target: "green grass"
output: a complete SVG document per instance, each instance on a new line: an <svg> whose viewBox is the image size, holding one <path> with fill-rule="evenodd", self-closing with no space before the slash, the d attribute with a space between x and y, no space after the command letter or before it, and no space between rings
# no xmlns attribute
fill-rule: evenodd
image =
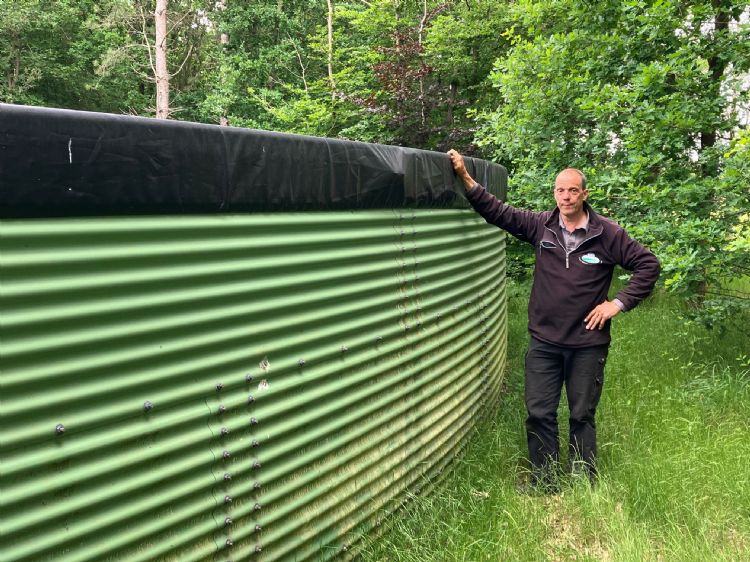
<svg viewBox="0 0 750 562"><path fill-rule="evenodd" d="M567 481L561 494L550 497L519 496L514 489L524 470L525 446L523 392L523 357L528 339L525 314L528 287L513 286L509 300L510 322L507 391L497 409L483 422L462 456L454 462L454 470L431 495L413 497L383 535L363 538L361 552L363 561L575 561L734 562L750 560L750 348L745 334L732 330L722 334L687 325L680 317L679 301L661 294L629 313L617 316L598 417L601 480L593 491L585 482ZM567 413L561 405L561 435L567 435Z"/></svg>

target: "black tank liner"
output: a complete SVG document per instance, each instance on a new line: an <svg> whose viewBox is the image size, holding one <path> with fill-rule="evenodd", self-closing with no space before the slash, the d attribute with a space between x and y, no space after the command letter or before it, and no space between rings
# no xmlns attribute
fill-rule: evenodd
<svg viewBox="0 0 750 562"><path fill-rule="evenodd" d="M449 157L443 153L400 147L203 124L120 115L0 104L0 216L10 218L206 213L241 213L259 211L338 210L417 207L468 208L462 185L453 172ZM505 200L508 173L503 166L467 157L467 167L476 180Z"/></svg>

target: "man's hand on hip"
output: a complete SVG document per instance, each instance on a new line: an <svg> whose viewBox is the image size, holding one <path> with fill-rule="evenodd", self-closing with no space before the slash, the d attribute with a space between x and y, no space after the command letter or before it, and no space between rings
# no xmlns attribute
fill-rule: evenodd
<svg viewBox="0 0 750 562"><path fill-rule="evenodd" d="M586 329L590 330L597 329L602 330L606 322L621 312L621 308L616 303L609 301L605 301L596 307L585 317L584 321L586 324Z"/></svg>

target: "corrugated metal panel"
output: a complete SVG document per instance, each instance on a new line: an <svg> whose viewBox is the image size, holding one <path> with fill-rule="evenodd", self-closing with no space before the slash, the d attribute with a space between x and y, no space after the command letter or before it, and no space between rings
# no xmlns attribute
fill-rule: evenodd
<svg viewBox="0 0 750 562"><path fill-rule="evenodd" d="M300 560L333 558L345 550L402 502L405 492L431 486L465 442L477 419L497 398L506 349L504 237L470 211L448 210L385 211L2 221L1 225L2 449L2 553L6 560Z"/></svg>

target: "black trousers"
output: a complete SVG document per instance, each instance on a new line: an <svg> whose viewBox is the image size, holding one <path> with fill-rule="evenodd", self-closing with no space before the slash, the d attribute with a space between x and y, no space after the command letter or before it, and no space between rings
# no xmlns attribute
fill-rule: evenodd
<svg viewBox="0 0 750 562"><path fill-rule="evenodd" d="M595 475L595 463L597 454L595 412L601 396L604 380L604 371L609 345L604 345L582 348L570 348L553 345L531 338L526 357L525 374L525 398L528 415L526 424L529 455L533 478L549 477L559 464L559 446L557 412L564 383L569 407L569 460L572 471L582 467L591 477Z"/></svg>

